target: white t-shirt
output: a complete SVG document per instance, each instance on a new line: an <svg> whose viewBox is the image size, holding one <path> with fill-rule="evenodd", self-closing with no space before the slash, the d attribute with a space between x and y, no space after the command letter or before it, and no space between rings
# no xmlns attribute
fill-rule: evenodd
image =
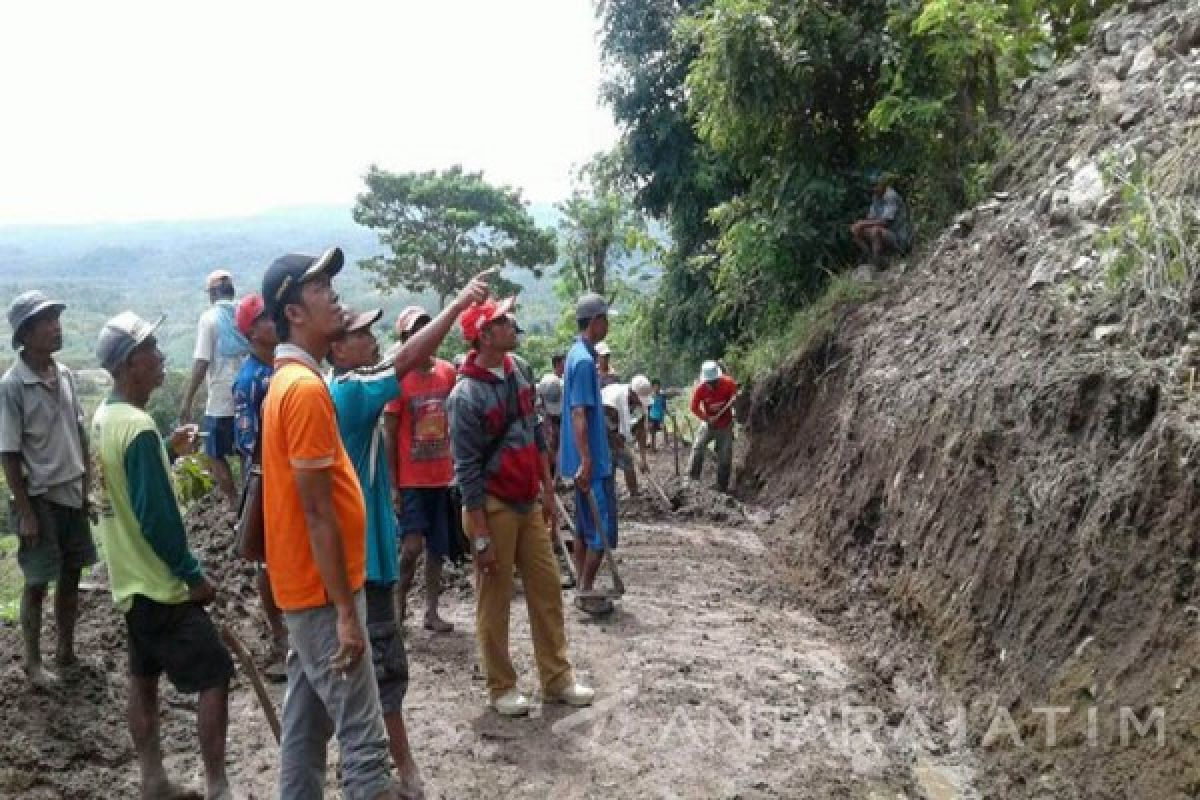
<svg viewBox="0 0 1200 800"><path fill-rule="evenodd" d="M231 358L221 356L217 344L219 332L218 308L214 306L202 313L198 323L196 344L193 357L209 362L206 381L207 389L207 398L204 415L215 417L233 417L235 413L233 394L233 384L245 355Z"/></svg>
<svg viewBox="0 0 1200 800"><path fill-rule="evenodd" d="M619 383L607 386L602 389L602 401L604 405L616 409L618 416L618 431L628 444L633 442L632 426L641 418L642 410L640 406L632 410L629 398L631 391L629 384Z"/></svg>

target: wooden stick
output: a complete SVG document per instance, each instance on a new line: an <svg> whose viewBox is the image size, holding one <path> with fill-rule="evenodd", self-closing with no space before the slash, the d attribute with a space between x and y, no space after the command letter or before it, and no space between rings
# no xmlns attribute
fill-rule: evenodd
<svg viewBox="0 0 1200 800"><path fill-rule="evenodd" d="M221 625L219 631L221 638L234 655L251 684L260 706L267 719L268 724L278 744L281 740L281 726L276 710L259 673L249 653L243 644L227 626Z"/></svg>

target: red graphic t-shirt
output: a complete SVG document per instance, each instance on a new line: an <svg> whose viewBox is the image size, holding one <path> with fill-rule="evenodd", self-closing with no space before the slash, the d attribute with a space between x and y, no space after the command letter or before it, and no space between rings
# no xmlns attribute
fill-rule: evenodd
<svg viewBox="0 0 1200 800"><path fill-rule="evenodd" d="M432 370L415 369L409 372L401 382L401 396L387 405L384 412L398 416L396 458L398 463L391 465L395 484L402 488L432 488L448 486L452 482L453 470L450 448L448 419L444 404L456 381L456 371L451 363L436 359Z"/></svg>

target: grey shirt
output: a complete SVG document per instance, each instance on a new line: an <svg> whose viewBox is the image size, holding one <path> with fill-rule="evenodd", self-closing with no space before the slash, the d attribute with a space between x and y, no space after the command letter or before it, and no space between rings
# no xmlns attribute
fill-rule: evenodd
<svg viewBox="0 0 1200 800"><path fill-rule="evenodd" d="M85 470L82 435L83 413L77 394L73 375L68 368L56 362L58 373L57 384L44 382L19 355L14 364L0 379L0 453L20 453L29 496L42 496L55 503L77 509L83 507L83 477Z"/></svg>
<svg viewBox="0 0 1200 800"><path fill-rule="evenodd" d="M907 208L899 193L893 187L888 187L882 197L873 199L868 214L868 219L884 221L895 236L902 249L907 248L911 235L911 228L909 224Z"/></svg>

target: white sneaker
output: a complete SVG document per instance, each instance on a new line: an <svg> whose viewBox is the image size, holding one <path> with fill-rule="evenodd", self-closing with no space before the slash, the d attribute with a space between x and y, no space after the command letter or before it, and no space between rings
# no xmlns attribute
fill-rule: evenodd
<svg viewBox="0 0 1200 800"><path fill-rule="evenodd" d="M507 717L514 717L526 715L530 709L530 700L517 690L513 689L490 701L490 706L500 714Z"/></svg>
<svg viewBox="0 0 1200 800"><path fill-rule="evenodd" d="M588 707L594 702L595 690L578 683L574 682L558 692L548 693L544 696L544 702L552 704L566 705L574 707Z"/></svg>

